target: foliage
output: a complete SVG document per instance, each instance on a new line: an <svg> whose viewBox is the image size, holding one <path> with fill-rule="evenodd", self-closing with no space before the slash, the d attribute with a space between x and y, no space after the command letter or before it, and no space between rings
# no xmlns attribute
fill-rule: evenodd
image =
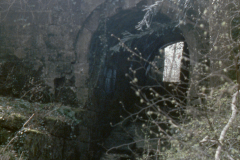
<svg viewBox="0 0 240 160"><path fill-rule="evenodd" d="M138 64L137 67L130 67L130 73L125 75L130 79L130 83L139 101L136 105L137 110L128 110L122 105L128 115L124 117L122 121L115 125L122 125L125 121L142 122L142 131L145 135L143 152L131 150L137 156L139 160L158 159L180 160L191 159L240 159L239 127L237 122L240 120L239 113L235 114L239 105L238 92L240 83L239 60L239 12L240 6L238 1L232 0L227 2L213 1L169 0L171 1L159 1L145 8L146 13L142 21L135 27L140 30L151 28L152 20L157 13L161 12L161 8L164 3L175 3L178 9L174 10L178 13L173 20L176 28L180 28L188 24L194 25L194 31L199 34L199 40L202 40L202 47L190 46L200 57L198 60L183 55L182 64L186 58L190 62L190 66L182 66L181 73L181 81L176 83L166 82L152 75L164 75L155 61L150 61L144 58L138 48L131 49L127 44L131 37L137 38L137 35L125 34L123 41L119 39L120 45L126 49L130 54L128 60ZM141 86L137 74L142 70L148 74L147 69L152 71L148 78L153 84ZM193 9L198 10L198 13L190 14ZM191 76L186 75L186 67L189 72ZM156 57L161 57L161 51ZM144 31L138 35L146 34ZM204 21L209 23L207 27Z"/></svg>
<svg viewBox="0 0 240 160"><path fill-rule="evenodd" d="M2 63L0 69L1 73L0 78L0 94L6 96L12 96L20 98L26 99L32 102L38 101L45 102L49 102L51 99L51 95L49 91L49 87L45 85L43 81L39 78L41 73L41 70L35 71L31 65L32 64L25 64L22 62L18 60L11 62L6 62Z"/></svg>
<svg viewBox="0 0 240 160"><path fill-rule="evenodd" d="M81 122L80 118L76 118L76 115L81 113L84 110L74 109L70 107L55 103L51 103L43 104L35 102L36 103L31 103L25 100L21 99L16 99L8 97L0 97L0 131L1 129L0 138L0 158L8 160L15 159L27 159L33 148L37 148L42 151L42 150L46 150L50 153L47 153L49 157L50 155L51 148L40 148L39 144L34 144L42 141L41 137L47 139L42 143L48 144L52 143L52 137L57 136L54 134L57 130L61 136L70 136L63 131L68 130L70 134L70 132L73 127ZM28 147L32 145L32 149Z"/></svg>
<svg viewBox="0 0 240 160"><path fill-rule="evenodd" d="M207 96L206 102L198 105L192 106L187 106L186 111L188 121L184 122L178 127L174 129L176 134L173 134L170 141L171 148L163 154L166 159L172 159L176 160L185 159L214 159L214 157L218 143L218 139L221 132L223 128L227 123L231 115L231 103L233 91L233 86L236 86L235 83L226 83L211 91L211 95ZM229 155L235 159L239 159L240 143L239 138L239 132L238 123L240 119L239 112L237 117L234 121L232 126L230 127L224 140L224 148L222 158L226 160ZM234 90L236 91L236 87Z"/></svg>

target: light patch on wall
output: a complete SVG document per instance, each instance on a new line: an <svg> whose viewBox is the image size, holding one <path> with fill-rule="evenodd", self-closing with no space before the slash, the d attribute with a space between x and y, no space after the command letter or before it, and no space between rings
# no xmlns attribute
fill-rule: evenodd
<svg viewBox="0 0 240 160"><path fill-rule="evenodd" d="M14 52L14 55L18 57L20 59L22 59L26 57L27 55L24 51L24 49L20 47L21 48L17 48Z"/></svg>
<svg viewBox="0 0 240 160"><path fill-rule="evenodd" d="M181 62L183 50L184 44L183 42L177 42L179 43L175 43L164 48L165 59L164 62L163 80L165 82L180 82L180 76Z"/></svg>

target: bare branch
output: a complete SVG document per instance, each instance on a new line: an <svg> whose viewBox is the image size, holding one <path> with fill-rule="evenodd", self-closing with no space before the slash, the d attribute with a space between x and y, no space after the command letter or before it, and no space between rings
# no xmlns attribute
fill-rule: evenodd
<svg viewBox="0 0 240 160"><path fill-rule="evenodd" d="M219 140L219 144L215 154L215 160L220 160L220 153L223 145L223 141L227 131L233 122L233 120L234 120L236 116L237 110L236 104L237 98L239 91L237 91L237 92L233 94L231 106L232 114L228 122L224 128L223 129L220 135Z"/></svg>

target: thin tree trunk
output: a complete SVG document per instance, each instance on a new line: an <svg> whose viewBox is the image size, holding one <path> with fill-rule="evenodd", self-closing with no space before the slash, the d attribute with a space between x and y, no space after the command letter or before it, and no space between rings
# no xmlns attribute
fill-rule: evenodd
<svg viewBox="0 0 240 160"><path fill-rule="evenodd" d="M237 110L236 104L237 100L237 98L239 91L237 91L237 92L233 94L231 106L232 114L228 122L224 128L223 129L220 135L219 140L219 144L215 154L215 160L220 160L220 153L223 145L223 141L226 133L229 128L231 125L236 116Z"/></svg>

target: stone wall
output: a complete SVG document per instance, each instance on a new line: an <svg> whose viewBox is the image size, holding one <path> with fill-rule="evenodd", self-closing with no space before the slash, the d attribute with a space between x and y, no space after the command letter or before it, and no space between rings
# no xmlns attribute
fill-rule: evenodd
<svg viewBox="0 0 240 160"><path fill-rule="evenodd" d="M0 61L2 63L11 59L10 57L14 57L21 61L33 64L33 70L42 72L41 77L47 85L51 87L51 93L56 94L57 99L61 99L66 95L61 95L65 91L72 92L71 96L76 95L71 99L77 99L76 104L83 106L85 103L89 94L89 85L86 84L89 80L89 47L93 33L97 30L99 23L118 13L131 8L138 8L140 12L144 5L153 4L154 0L106 0L67 0L37 1L32 0L23 2L19 0L11 2L4 0L0 5L2 9L0 11ZM193 53L198 44L196 34L186 26L181 27L184 36L189 44L191 52ZM167 15L172 19L178 10L174 5L167 2L163 4L162 13ZM168 14L168 8L174 9L172 14ZM64 86L65 90L61 91ZM112 33L105 33L110 35Z"/></svg>
<svg viewBox="0 0 240 160"><path fill-rule="evenodd" d="M104 23L108 23L110 19L115 19L116 23L120 18L125 24L130 24L136 16L128 15L128 13L134 13L141 18L145 14L142 11L145 5L153 4L156 0L59 0L42 0L38 1L34 0L24 1L17 0L11 3L7 0L3 0L0 4L0 63L4 65L8 61L25 63L31 65L33 72L41 72L40 77L50 88L50 92L55 96L55 100L68 103L76 107L86 107L87 111L81 117L83 126L87 127L87 131L91 133L91 137L84 147L94 151L100 148L94 148L98 142L102 142L105 135L108 130L103 133L104 129L109 128L109 124L108 119L101 118L108 115L103 115L104 109L99 107L98 103L101 97L93 96L94 90L99 80L99 76L103 71L103 67L106 56L102 50L95 50L95 58L90 52L90 46L94 48L94 38L95 33L99 31L104 32L98 35L110 36L111 32L104 28ZM181 33L188 44L191 59L198 60L201 55L195 51L199 48L203 46L199 40L202 38L201 29L198 30L194 29L191 23L180 26ZM179 11L176 5L165 2L163 6L160 14L167 16L170 19L174 19L174 15ZM101 104L114 105L118 101L115 99L109 99ZM118 108L112 111L106 111L113 117L120 116L115 112L118 112ZM104 38L96 37L100 39L99 43L107 44ZM92 153L95 158L102 153ZM169 15L169 7L173 11ZM90 63L91 58L96 64ZM98 28L103 26L103 30ZM123 60L121 64L126 64ZM116 28L120 26L117 23Z"/></svg>
<svg viewBox="0 0 240 160"><path fill-rule="evenodd" d="M56 84L60 78L65 78L65 84L69 86L67 87L74 92L81 105L84 105L88 95L88 89L86 82L88 75L89 66L88 59L88 50L91 37L95 30L97 29L100 18L110 16L114 14L118 11L118 8L126 9L134 6L141 0L134 0L130 1L126 0L115 0L111 1L97 0L71 0L33 1L18 1L10 2L6 0L1 2L0 19L0 60L2 63L10 59L10 57L15 57L24 62L30 62L34 65L33 69L37 71L39 68L43 74L41 76L48 85L52 88L51 92L55 94ZM66 82L71 80L74 82L70 84Z"/></svg>

